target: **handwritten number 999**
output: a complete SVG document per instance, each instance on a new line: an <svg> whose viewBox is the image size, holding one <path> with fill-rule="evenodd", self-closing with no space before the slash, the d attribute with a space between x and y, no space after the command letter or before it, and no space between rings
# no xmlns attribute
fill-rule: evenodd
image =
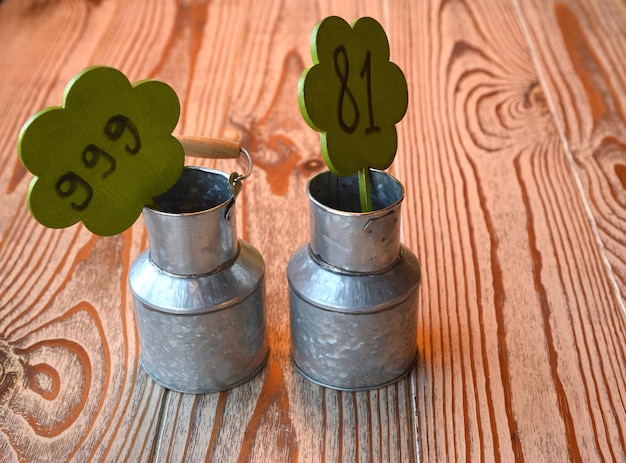
<svg viewBox="0 0 626 463"><path fill-rule="evenodd" d="M130 154L136 154L141 148L141 142L136 128L132 122L126 117L122 115L117 115L110 118L105 125L104 132L108 139L114 141L119 140L126 130L127 128L130 133L133 140L133 145L126 144L125 149Z"/></svg>
<svg viewBox="0 0 626 463"><path fill-rule="evenodd" d="M81 156L82 161L84 166L88 168L94 168L102 157L109 163L109 167L102 175L103 179L107 177L115 170L116 166L116 162L114 158L103 149L93 144L89 144L84 150Z"/></svg>
<svg viewBox="0 0 626 463"><path fill-rule="evenodd" d="M82 177L73 171L69 171L59 177L55 185L55 191L61 198L67 198L74 195L80 187L84 193L84 198L81 203L71 202L71 207L78 211L83 211L87 208L93 197L93 187ZM106 137L112 141L118 141L127 130L131 136L132 142L125 145L125 151L132 155L137 154L141 148L141 140L134 124L126 117L122 115L116 115L107 120L103 130ZM105 150L98 146L90 143L84 149L81 154L81 162L83 166L89 169L93 169L103 160L108 164L107 168L101 175L105 179L116 170L116 159Z"/></svg>
<svg viewBox="0 0 626 463"><path fill-rule="evenodd" d="M84 200L81 203L71 202L71 207L78 211L82 211L86 209L92 199L93 193L93 188L81 177L73 171L70 171L59 177L55 185L55 190L60 197L65 198L72 196L77 190L79 186L84 190L85 196Z"/></svg>

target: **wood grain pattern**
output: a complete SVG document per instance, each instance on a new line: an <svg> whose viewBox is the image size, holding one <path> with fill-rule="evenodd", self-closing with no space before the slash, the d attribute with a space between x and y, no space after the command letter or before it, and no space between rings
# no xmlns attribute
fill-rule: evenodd
<svg viewBox="0 0 626 463"><path fill-rule="evenodd" d="M622 2L572 2L554 1L545 6L545 14L536 15L537 7L530 2L520 2L520 8L528 27L530 39L535 49L538 65L544 69L545 84L550 90L550 100L567 147L568 154L584 189L609 262L614 271L622 300L626 291L626 269L624 227L626 220L626 100L625 61L622 54L614 51L621 49L625 41L626 7ZM558 33L543 38L536 30L547 27Z"/></svg>
<svg viewBox="0 0 626 463"><path fill-rule="evenodd" d="M63 231L46 230L34 223L27 213L24 200L28 179L16 157L15 144L20 126L30 114L44 106L58 102L64 83L57 87L56 79L78 47L90 45L80 39L91 16L90 5L65 3L55 7L51 5L4 2L1 7L3 51L2 55L3 81L0 98L9 109L0 116L5 130L1 138L2 178L0 186L5 204L0 214L2 275L0 286L1 328L4 354L14 368L12 374L4 370L1 416L0 453L2 461L48 461L73 457L78 460L109 455L149 454L158 421L140 422L145 409L158 409L162 391L154 387L137 368L136 339L132 315L126 311L125 266L131 246L128 235L100 241L79 228ZM118 434L123 419L127 420L128 433ZM78 54L81 64L86 64L83 48ZM33 85L25 86L23 81L30 78Z"/></svg>
<svg viewBox="0 0 626 463"><path fill-rule="evenodd" d="M420 328L422 359L415 374L420 452L425 460L566 461L620 460L624 458L624 323L618 294L614 291L611 274L605 266L592 224L587 220L586 207L538 78L514 5L503 2L448 2L399 8L394 29L421 31L398 62L409 75L419 75L411 87L412 104L402 142L414 158L400 157L399 172L408 187L407 237L427 270Z"/></svg>
<svg viewBox="0 0 626 463"><path fill-rule="evenodd" d="M626 324L624 319L626 170L624 50L626 16L624 2L505 0L415 2L408 0L285 2L237 0L45 1L4 0L0 2L0 198L0 461L361 461L626 461ZM37 109L59 103L67 80L90 64L114 65L134 81L147 77L166 81L179 95L184 112L175 133L241 141L256 165L237 202L238 234L259 249L265 258L270 357L267 367L254 379L230 392L193 396L166 391L149 379L140 366L136 328L127 280L130 263L148 245L142 219L121 235L98 239L79 226L63 230L43 229L29 215L24 200L30 176L20 164L14 147L21 124ZM389 37L392 60L404 70L409 86L409 110L398 127L399 150L391 171L404 183L403 240L419 257L423 270L418 323L419 362L410 375L393 386L362 393L337 392L312 385L294 370L289 359L288 298L285 270L290 254L309 238L306 181L323 167L318 136L299 115L296 86L301 72L310 63L309 36L315 21L329 14L351 19L368 14L381 22ZM190 158L186 162L229 170L246 168L235 161Z"/></svg>

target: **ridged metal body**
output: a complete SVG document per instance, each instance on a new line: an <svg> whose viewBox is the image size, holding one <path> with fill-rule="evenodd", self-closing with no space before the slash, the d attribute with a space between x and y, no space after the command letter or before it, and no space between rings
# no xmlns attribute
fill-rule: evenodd
<svg viewBox="0 0 626 463"><path fill-rule="evenodd" d="M143 214L151 248L140 254L131 267L129 279L133 296L140 340L142 364L147 372L160 384L170 389L187 393L206 393L228 389L247 380L260 370L267 358L268 348L265 329L264 304L264 263L262 257L253 247L237 238L233 198L226 173L204 168L186 167L176 185L154 201L164 210L144 208Z"/></svg>
<svg viewBox="0 0 626 463"><path fill-rule="evenodd" d="M289 261L287 272L290 291L291 356L298 370L311 381L324 386L342 390L365 390L383 386L398 380L411 369L417 357L417 299L421 275L418 260L400 241L400 206L404 196L404 189L398 181L384 172L371 171L373 213L360 213L357 177L338 177L329 172L323 172L309 181L307 188L310 204L311 241L297 250Z"/></svg>

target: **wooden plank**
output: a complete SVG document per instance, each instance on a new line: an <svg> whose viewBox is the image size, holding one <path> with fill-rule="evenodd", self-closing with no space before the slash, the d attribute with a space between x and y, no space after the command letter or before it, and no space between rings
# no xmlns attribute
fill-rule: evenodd
<svg viewBox="0 0 626 463"><path fill-rule="evenodd" d="M381 4L374 2L360 11L358 5L347 2L339 6L311 5L300 3L251 2L245 25L246 32L235 74L221 76L234 82L228 122L223 136L237 139L251 152L255 165L253 174L246 182L238 207L239 234L260 250L266 261L266 300L271 353L268 365L259 377L245 385L202 405L194 397L170 395L159 457L167 454L175 460L191 457L217 461L415 461L415 451L412 420L412 396L408 380L379 391L355 394L327 390L312 384L296 373L289 359L288 295L285 271L288 259L298 246L308 240L308 206L305 191L306 181L323 166L319 149L319 136L306 126L299 112L295 97L298 78L305 65L310 64L309 35L318 18L330 14L339 14L351 19L360 14L370 14L382 20ZM203 111L201 103L196 110Z"/></svg>
<svg viewBox="0 0 626 463"><path fill-rule="evenodd" d="M4 166L0 175L0 188L4 202L0 215L0 333L3 363L0 408L0 458L4 461L61 461L71 457L79 461L95 459L150 461L158 431L163 390L152 382L138 365L138 345L127 278L130 262L146 244L142 226L112 238L96 238L81 227L59 230L44 229L30 217L24 203L25 194L30 178L18 161L15 144L20 127L31 114L45 106L60 104L65 83L81 69L96 62L125 68L124 60L134 45L119 33L120 19L137 15L112 2L55 2L51 3L4 1L0 6L0 33L4 45L0 54L3 70L0 87L0 99L5 109L1 114L0 157ZM153 33L168 28L169 14L159 1L149 22L134 21L133 32ZM109 55L104 51L113 44L115 49Z"/></svg>
<svg viewBox="0 0 626 463"><path fill-rule="evenodd" d="M626 242L623 231L626 218L626 118L625 80L626 62L620 52L626 43L626 8L623 2L616 1L602 2L552 1L539 7L532 1L520 1L520 9L536 54L535 58L544 78L544 83L551 97L548 101L555 114L567 147L567 151L589 201L590 209L609 262L614 272L622 300L626 300ZM555 31L547 36L546 30Z"/></svg>
<svg viewBox="0 0 626 463"><path fill-rule="evenodd" d="M575 177L550 110L513 4L505 1L443 2L407 2L390 9L390 27L403 55L396 60L410 78L409 114L402 124L397 173L407 187L407 203L404 213L405 237L411 248L416 249L424 269L419 330L420 361L413 379L416 383L419 454L426 461L567 461L620 460L624 458L624 354L625 328L620 306ZM530 8L536 17L544 14L539 2ZM549 38L552 28L542 25L543 34Z"/></svg>
<svg viewBox="0 0 626 463"><path fill-rule="evenodd" d="M245 201L246 215L246 238L259 247L267 261L268 305L273 361L278 362L284 384L280 385L288 394L288 417L282 426L263 430L268 436L257 435L253 442L252 461L415 461L411 386L406 379L394 386L367 393L348 393L323 389L308 382L295 372L289 360L288 293L285 271L288 259L297 247L309 240L308 203L305 193L306 181L323 166L319 146L319 135L306 126L295 103L298 79L305 66L310 64L309 36L314 24L322 17L335 14L350 20L363 15L373 16L384 24L383 6L377 2L360 3L346 2L331 5L285 4L279 9L272 3L255 2L250 17L260 19L251 24L251 39L242 56L242 63L250 61L259 73L255 76L248 72L238 80L231 110L233 127L243 131L245 139L255 154L255 161L263 172L249 187ZM291 448L291 458L285 459L264 449L270 442L287 438ZM274 413L270 407L259 407L256 412L266 421Z"/></svg>
<svg viewBox="0 0 626 463"><path fill-rule="evenodd" d="M626 9L623 2L579 2L575 1L553 2L539 6L530 1L521 1L518 8L534 53L534 58L542 76L542 84L548 91L549 97L547 101L554 114L579 186L587 200L588 206L587 212L592 218L598 239L602 244L603 255L613 274L614 290L619 307L597 307L603 318L592 318L594 339L606 345L609 351L620 352L621 356L602 357L602 380L614 383L613 387L605 391L601 387L594 392L602 398L601 412L595 412L591 417L593 425L608 437L595 440L603 458L622 459L624 454L626 427L625 395L623 358L624 302L626 298L626 242L624 238L624 225L626 221L626 143L625 80L626 62L618 51L626 46ZM547 36L544 31L549 29L555 32ZM597 305L592 298L588 303Z"/></svg>

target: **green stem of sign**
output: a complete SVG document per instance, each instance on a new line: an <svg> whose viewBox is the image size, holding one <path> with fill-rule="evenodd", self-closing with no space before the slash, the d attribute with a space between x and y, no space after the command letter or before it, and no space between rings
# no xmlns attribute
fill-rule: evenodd
<svg viewBox="0 0 626 463"><path fill-rule="evenodd" d="M368 167L364 167L359 170L358 174L359 190L360 198L361 212L371 212L372 210L371 196L370 183L370 172Z"/></svg>

